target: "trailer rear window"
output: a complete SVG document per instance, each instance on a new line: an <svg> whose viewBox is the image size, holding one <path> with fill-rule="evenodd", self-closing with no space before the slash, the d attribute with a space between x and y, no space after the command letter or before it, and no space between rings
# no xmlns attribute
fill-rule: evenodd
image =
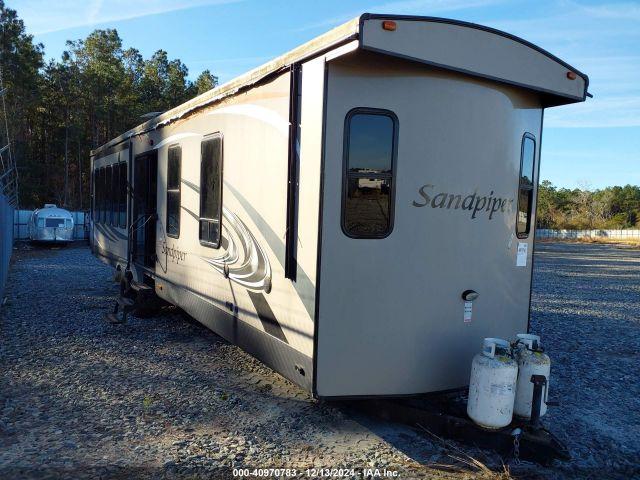
<svg viewBox="0 0 640 480"><path fill-rule="evenodd" d="M395 161L397 144L398 124L397 117L392 112L385 110L358 108L348 113L346 117L344 146L345 164L342 210L342 227L345 234L353 238L384 238L391 233L393 226L393 201Z"/></svg>
<svg viewBox="0 0 640 480"><path fill-rule="evenodd" d="M180 230L180 216L181 194L181 146L171 146L168 151L167 176L166 223L167 235L174 238L179 238Z"/></svg>
<svg viewBox="0 0 640 480"><path fill-rule="evenodd" d="M60 228L64 226L65 220L61 218L46 218L45 221L45 227L50 228Z"/></svg>
<svg viewBox="0 0 640 480"><path fill-rule="evenodd" d="M222 201L222 167L223 161L222 138L221 134L217 133L204 140L201 144L201 166L200 189L200 231L199 236L201 244L215 248L220 248Z"/></svg>
<svg viewBox="0 0 640 480"><path fill-rule="evenodd" d="M530 133L525 133L522 140L521 153L521 158L519 182L518 197L518 205L516 225L516 231L518 238L526 238L530 234L533 197L534 192L535 150L535 138Z"/></svg>

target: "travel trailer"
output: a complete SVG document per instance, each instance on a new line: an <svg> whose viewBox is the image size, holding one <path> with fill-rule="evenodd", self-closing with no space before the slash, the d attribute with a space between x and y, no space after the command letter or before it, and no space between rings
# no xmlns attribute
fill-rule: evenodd
<svg viewBox="0 0 640 480"><path fill-rule="evenodd" d="M544 108L585 101L588 77L551 54L515 36L479 25L438 18L364 14L252 71L153 118L92 151L93 203L91 244L94 254L117 269L124 290L134 297L144 290L182 309L208 327L320 398L399 396L463 388L468 384L471 360L485 337L511 338L528 329L537 185ZM126 313L136 299L118 300Z"/></svg>
<svg viewBox="0 0 640 480"><path fill-rule="evenodd" d="M68 211L58 207L54 204L45 204L44 208L34 210L30 217L28 224L30 241L40 243L53 243L64 244L74 240L74 222L73 215Z"/></svg>

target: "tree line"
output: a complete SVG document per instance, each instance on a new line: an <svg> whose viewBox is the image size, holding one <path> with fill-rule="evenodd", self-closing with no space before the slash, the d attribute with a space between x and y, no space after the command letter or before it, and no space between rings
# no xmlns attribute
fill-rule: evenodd
<svg viewBox="0 0 640 480"><path fill-rule="evenodd" d="M215 86L219 80L207 69L193 82L189 80L187 66L178 59L170 59L165 50L158 50L146 60L136 48L125 48L116 29L96 29L84 39L68 41L60 59L45 61L44 45L34 42L15 10L9 8L0 0L0 58L6 95L12 150L17 161L20 180L20 208L37 208L48 202L54 202L72 209L87 209L89 194L89 151L144 121L144 114L166 111Z"/></svg>
<svg viewBox="0 0 640 480"><path fill-rule="evenodd" d="M541 182L538 189L537 222L538 228L563 229L613 229L640 228L640 187L631 185L609 187L602 189L577 188L575 189L559 188L546 180Z"/></svg>

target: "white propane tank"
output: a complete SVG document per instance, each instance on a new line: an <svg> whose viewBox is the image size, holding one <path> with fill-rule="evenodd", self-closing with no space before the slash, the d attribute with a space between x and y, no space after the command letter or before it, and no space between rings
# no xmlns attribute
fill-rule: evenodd
<svg viewBox="0 0 640 480"><path fill-rule="evenodd" d="M510 342L496 338L485 338L483 342L483 351L474 357L472 364L467 409L468 415L475 423L484 428L491 429L498 429L509 425L512 421L516 382L518 371L517 363L511 356Z"/></svg>
<svg viewBox="0 0 640 480"><path fill-rule="evenodd" d="M531 418L532 406L532 401L534 386L531 380L532 375L543 375L546 379L546 386L543 391L540 409L540 416L543 416L547 410L547 406L551 364L550 359L542 350L539 336L530 334L518 334L516 337L516 346L514 351L514 355L519 368L514 406L514 414L519 417L527 419Z"/></svg>

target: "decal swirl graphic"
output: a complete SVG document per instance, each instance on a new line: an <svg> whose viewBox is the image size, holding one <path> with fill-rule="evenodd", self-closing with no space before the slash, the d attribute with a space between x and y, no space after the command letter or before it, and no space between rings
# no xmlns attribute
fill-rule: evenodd
<svg viewBox="0 0 640 480"><path fill-rule="evenodd" d="M215 257L199 257L232 281L248 289L267 293L271 292L271 279L272 273L270 263L267 256L247 227L234 213L223 207L222 237L222 246L226 249L222 255Z"/></svg>

